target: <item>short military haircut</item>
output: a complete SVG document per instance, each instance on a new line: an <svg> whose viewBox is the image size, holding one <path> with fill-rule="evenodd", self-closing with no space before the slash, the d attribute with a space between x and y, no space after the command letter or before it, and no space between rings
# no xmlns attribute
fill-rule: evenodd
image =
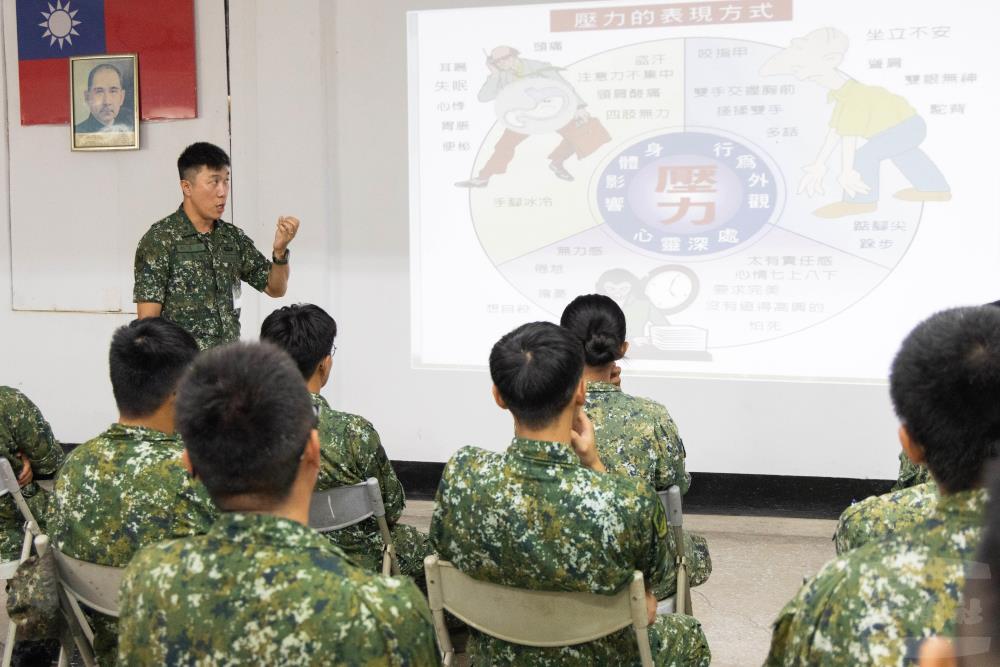
<svg viewBox="0 0 1000 667"><path fill-rule="evenodd" d="M995 453L1000 437L1000 309L981 306L946 310L932 316L917 326L905 339L893 362L890 377L890 392L896 413L914 441L924 448L927 466L941 486L950 493L971 489L979 485L985 464Z"/></svg>
<svg viewBox="0 0 1000 667"><path fill-rule="evenodd" d="M315 423L311 399L296 365L284 351L269 343L234 343L205 352L192 365L180 384L176 407L176 427L183 439L195 473L218 505L235 495L256 496L266 501L279 502L288 496L297 473L299 461Z"/></svg>
<svg viewBox="0 0 1000 667"><path fill-rule="evenodd" d="M207 142L197 142L184 149L177 161L178 173L181 180L193 180L202 167L206 167L215 170L231 166L230 158L222 148Z"/></svg>
<svg viewBox="0 0 1000 667"><path fill-rule="evenodd" d="M308 380L315 372L321 361L330 354L337 332L337 325L333 318L321 308L312 304L296 304L278 309L271 313L262 324L260 335L261 340L273 343L287 352L295 362L304 378Z"/></svg>
<svg viewBox="0 0 1000 667"><path fill-rule="evenodd" d="M578 336L583 344L586 364L593 367L602 367L615 361L621 357L621 349L626 337L626 319L622 310L614 300L607 296L599 294L590 294L577 297L563 310L560 324Z"/></svg>
<svg viewBox="0 0 1000 667"><path fill-rule="evenodd" d="M92 68L88 75L88 81L87 90L91 90L93 87L93 81L99 71L105 70L112 71L118 75L119 84L124 88L124 84L122 75L119 69L115 66L109 63L103 63Z"/></svg>
<svg viewBox="0 0 1000 667"><path fill-rule="evenodd" d="M489 361L492 380L502 398L518 422L532 428L543 428L557 418L570 402L582 375L584 363L583 348L578 337L563 327L547 322L536 322L523 325L502 337L492 348Z"/></svg>
<svg viewBox="0 0 1000 667"><path fill-rule="evenodd" d="M109 355L110 376L113 392L120 414L127 418L139 418L149 416L162 406L175 391L182 375L198 353L198 346L191 334L173 322L162 318L136 319L116 330L112 338Z"/></svg>

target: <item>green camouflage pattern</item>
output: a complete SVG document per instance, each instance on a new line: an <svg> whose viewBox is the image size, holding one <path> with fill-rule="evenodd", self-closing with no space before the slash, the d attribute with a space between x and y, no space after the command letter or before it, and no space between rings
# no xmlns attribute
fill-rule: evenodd
<svg viewBox="0 0 1000 667"><path fill-rule="evenodd" d="M838 555L873 541L877 541L891 534L908 530L928 517L933 511L938 499L938 486L933 481L881 495L869 497L852 505L841 514L834 537L835 544Z"/></svg>
<svg viewBox="0 0 1000 667"><path fill-rule="evenodd" d="M987 499L985 490L979 489L940 497L930 515L907 530L850 551L826 564L783 609L774 625L771 649L766 666L912 665L923 639L935 635L954 636L967 567L972 566L981 537Z"/></svg>
<svg viewBox="0 0 1000 667"><path fill-rule="evenodd" d="M360 416L333 410L320 394L312 394L313 405L318 408L321 462L315 490L324 491L332 488L360 483L371 477L378 479L391 536L396 550L401 573L414 577L421 585L424 580L423 559L433 552L426 536L414 527L397 523L405 506L404 490L381 443L378 433L369 421ZM326 533L326 537L348 555L353 562L372 572L381 572L383 542L376 520L371 518L356 525Z"/></svg>
<svg viewBox="0 0 1000 667"><path fill-rule="evenodd" d="M0 386L0 455L9 461L16 476L22 471L23 465L18 453L23 453L30 461L35 478L53 475L58 469L64 458L63 450L54 437L50 426L34 403L18 390L7 386ZM11 497L2 497L0 501L0 562L19 559L24 537L24 520ZM20 489L40 527L44 530L49 495L34 481Z"/></svg>
<svg viewBox="0 0 1000 667"><path fill-rule="evenodd" d="M264 514L224 513L206 535L169 541L142 550L127 568L121 590L119 662L124 665L438 665L439 661L428 604L409 578L375 576L351 564L344 554L321 535L297 522Z"/></svg>
<svg viewBox="0 0 1000 667"><path fill-rule="evenodd" d="M690 475L685 468L686 452L675 423L665 407L651 400L624 393L620 387L608 382L588 382L585 410L594 425L596 443L601 459L608 471L644 480L659 492L677 484L682 494L690 488ZM690 585L697 586L708 580L712 570L712 564L705 538L685 530L685 549L688 556ZM654 587L657 598L662 599L673 594L673 588Z"/></svg>
<svg viewBox="0 0 1000 667"><path fill-rule="evenodd" d="M447 464L437 494L430 532L431 544L441 556L474 578L510 586L538 590L579 591L612 594L629 584L634 570L642 570L648 585L675 588L676 578L665 513L653 489L643 481L620 475L593 472L582 465L569 444L515 438L505 454L469 447L461 449ZM627 628L598 641L570 647L534 648L513 645L472 631L467 648L472 664L582 665L629 664L639 662L634 633ZM709 665L710 653L698 621L678 614L661 617L649 630L657 665Z"/></svg>
<svg viewBox="0 0 1000 667"><path fill-rule="evenodd" d="M50 507L49 532L54 546L67 555L84 561L115 567L125 567L140 548L166 539L204 533L210 528L218 513L201 483L189 477L180 460L183 445L179 436L142 427L113 424L105 432L75 449L60 470ZM95 648L101 665L114 665L117 628L113 618L91 614L96 637Z"/></svg>
<svg viewBox="0 0 1000 667"><path fill-rule="evenodd" d="M202 350L235 341L240 337L240 308L238 304L242 280L258 291L266 289L271 263L255 246L250 238L235 225L218 220L210 233L200 235L182 208L154 224L140 240L135 254L133 299L136 303L149 302L162 304L162 316L175 322L191 333Z"/></svg>
<svg viewBox="0 0 1000 667"><path fill-rule="evenodd" d="M627 394L620 387L608 382L588 382L585 410L594 425L597 446L602 461L609 472L621 473L644 480L659 492L677 484L682 494L688 491L691 478L685 467L686 452L674 421L665 407L651 400Z"/></svg>
<svg viewBox="0 0 1000 667"><path fill-rule="evenodd" d="M899 457L899 468L897 481L890 491L897 491L928 482L933 481L929 470L924 464L914 464L904 452L900 452Z"/></svg>

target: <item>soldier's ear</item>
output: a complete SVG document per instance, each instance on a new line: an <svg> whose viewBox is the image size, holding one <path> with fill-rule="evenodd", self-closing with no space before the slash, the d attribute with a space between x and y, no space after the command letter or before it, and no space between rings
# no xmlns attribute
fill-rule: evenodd
<svg viewBox="0 0 1000 667"><path fill-rule="evenodd" d="M320 443L318 430L314 428L310 432L309 438L300 460L309 465L318 468L320 459Z"/></svg>
<svg viewBox="0 0 1000 667"><path fill-rule="evenodd" d="M502 409L507 411L508 407L500 394L498 389L495 384L492 387L492 394L496 404Z"/></svg>
<svg viewBox="0 0 1000 667"><path fill-rule="evenodd" d="M180 182L181 190L182 188L182 193L186 196L190 196L192 187L190 182L183 178Z"/></svg>
<svg viewBox="0 0 1000 667"><path fill-rule="evenodd" d="M624 341L620 349L620 358L624 358L626 355L628 351L629 347L629 343L628 341Z"/></svg>
<svg viewBox="0 0 1000 667"><path fill-rule="evenodd" d="M898 428L898 436L903 450L911 462L918 465L924 463L926 459L924 448L914 440L904 424Z"/></svg>

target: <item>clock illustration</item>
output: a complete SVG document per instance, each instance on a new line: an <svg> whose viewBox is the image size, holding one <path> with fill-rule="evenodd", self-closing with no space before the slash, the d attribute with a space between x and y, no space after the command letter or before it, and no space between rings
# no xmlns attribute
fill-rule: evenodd
<svg viewBox="0 0 1000 667"><path fill-rule="evenodd" d="M646 278L644 289L644 293L651 305L657 309L664 315L671 315L681 312L693 303L699 292L699 281L697 276L690 268L680 265L668 265L652 270Z"/></svg>

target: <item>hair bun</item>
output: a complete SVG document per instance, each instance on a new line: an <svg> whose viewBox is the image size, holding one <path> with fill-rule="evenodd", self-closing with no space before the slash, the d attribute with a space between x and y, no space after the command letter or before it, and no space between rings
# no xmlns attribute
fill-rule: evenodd
<svg viewBox="0 0 1000 667"><path fill-rule="evenodd" d="M612 362L619 358L620 344L613 336L603 332L594 332L584 341L585 356L587 365L592 366L603 366Z"/></svg>

